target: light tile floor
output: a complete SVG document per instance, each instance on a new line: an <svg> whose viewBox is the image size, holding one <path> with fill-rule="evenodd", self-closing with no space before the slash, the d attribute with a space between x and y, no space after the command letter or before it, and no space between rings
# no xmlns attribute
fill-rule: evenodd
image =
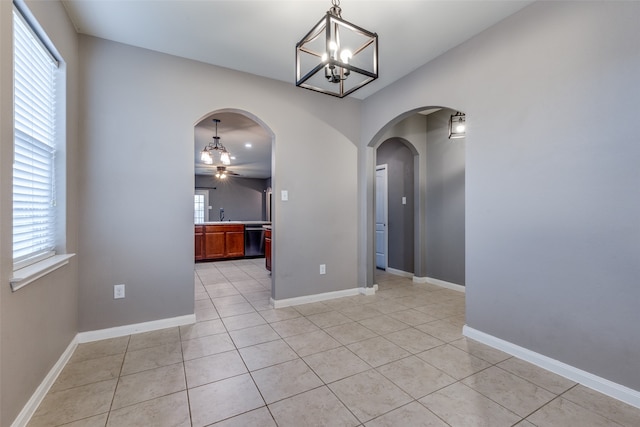
<svg viewBox="0 0 640 427"><path fill-rule="evenodd" d="M80 345L33 417L29 426L243 426L408 426L520 426L640 426L640 410L607 397L506 354L461 336L464 319L464 294L432 285L414 285L410 280L381 272L378 276L379 290L375 296L357 296L274 310L269 305L271 281L261 259L197 264L195 279L196 324Z"/></svg>

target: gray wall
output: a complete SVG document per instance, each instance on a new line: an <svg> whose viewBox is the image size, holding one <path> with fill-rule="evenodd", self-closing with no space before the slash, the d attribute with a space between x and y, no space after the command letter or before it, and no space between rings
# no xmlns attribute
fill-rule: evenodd
<svg viewBox="0 0 640 427"><path fill-rule="evenodd" d="M426 271L427 277L433 278L460 285L465 285L465 138L448 140L448 121L451 114L455 114L454 110L444 109L437 112L427 115L426 184Z"/></svg>
<svg viewBox="0 0 640 427"><path fill-rule="evenodd" d="M424 115L416 114L410 114L386 129L375 142L382 143L390 139L401 139L410 151L413 157L413 188L411 196L413 204L413 235L410 239L413 243L413 272L416 277L426 277L426 169L425 165L426 151L426 120ZM374 255L372 251L366 258L361 254L363 261L361 268L365 266L375 267L375 263L370 262ZM372 281L367 282L365 277L361 275L360 280L363 284L371 285ZM370 200L371 206L369 213L373 214L373 200ZM380 163L377 159L378 152L376 148L375 163ZM408 190L407 191L407 203L410 199ZM361 245L366 244L367 240L363 239ZM362 167L371 168L369 164Z"/></svg>
<svg viewBox="0 0 640 427"><path fill-rule="evenodd" d="M193 140L194 123L218 110L232 108L246 112L266 126L276 138L273 147L274 195L288 189L289 202L275 201L274 242L274 298L281 299L357 287L356 266L356 187L357 171L352 166L356 163L359 132L359 101L335 99L283 83L91 37L80 36L80 52L82 63L82 117L79 123L82 140L81 234L80 295L80 330L92 330L177 316L193 313L193 193L194 189ZM127 299L112 300L112 286L118 283L127 283ZM154 188L139 188L135 185L151 174L157 177ZM325 263L328 274L319 276L318 265ZM152 147L155 154L152 159L144 155ZM313 242L300 250L300 241ZM332 164L331 174L326 174L326 164Z"/></svg>
<svg viewBox="0 0 640 427"><path fill-rule="evenodd" d="M12 1L0 1L0 232L0 339L0 425L9 426L72 340L78 329L78 268L79 256L72 258L69 264L13 293L9 290L9 280L12 275L12 200L13 96ZM60 241L60 248L70 253L77 252L78 228L78 176L77 161L78 141L76 124L78 120L78 87L74 84L78 79L78 57L77 36L61 4L57 2L28 1L28 6L53 42L66 63L67 82L61 82L62 90L66 90L66 105L61 106L67 112L66 149L60 147L57 158L66 161L67 173L57 181L58 187L66 190L66 196L58 199L58 207L66 213L66 220L59 224L66 229L66 241Z"/></svg>
<svg viewBox="0 0 640 427"><path fill-rule="evenodd" d="M465 285L465 211L464 192L465 140L448 140L448 119L453 110L444 109L428 115L412 114L387 129L378 140L384 141L376 150L376 164L394 163L395 177L390 174L389 235L389 257L390 267L414 273L416 277L437 279L460 285ZM407 205L405 210L400 203L394 205L391 200L395 197L399 203L402 197L399 193L407 194ZM392 191L398 194L391 196Z"/></svg>
<svg viewBox="0 0 640 427"><path fill-rule="evenodd" d="M377 165L387 164L388 200L388 267L410 273L414 273L414 154L400 138L392 138L382 143L377 150ZM406 197L406 205L402 204L402 196Z"/></svg>
<svg viewBox="0 0 640 427"><path fill-rule="evenodd" d="M372 242L373 157L371 153L381 134L411 111L428 106L448 106L467 113L466 164L466 272L467 322L470 327L640 391L638 305L640 298L640 203L637 194L640 183L640 148L636 137L640 132L640 122L635 117L640 100L640 56L629 53L638 51L640 11L639 2L537 2L363 101L361 154L359 158L362 232ZM362 257L372 252L370 243L360 246ZM371 270L359 270L370 281Z"/></svg>
<svg viewBox="0 0 640 427"><path fill-rule="evenodd" d="M640 147L636 142L640 124L634 117L640 98L640 59L637 53L640 6L637 2L538 2L361 103L350 99L337 100L286 84L83 36L78 51L71 25L58 2L28 2L66 59L69 69L68 104L67 249L78 254L70 265L14 294L7 290L11 267L11 239L0 240L0 370L2 398L0 424L8 426L78 330L90 330L193 313L192 255L193 125L213 111L232 106L255 114L275 133L274 194L289 190L289 203L275 198L275 298L285 298L348 288L372 282L374 146L383 141L382 134L414 111L429 106L449 106L467 113L469 134L466 140L466 247L467 323L474 328L632 388L640 390L638 313L640 265L640 203L635 196L640 182ZM0 230L3 237L11 234L11 2L0 2L0 134ZM112 300L112 285L122 280L129 284L126 300ZM135 187L151 174L160 178L158 190ZM327 263L327 276L317 276L319 263ZM300 236L313 243L299 251ZM157 151L152 161L145 154L150 147ZM81 116L75 100L82 93ZM419 183L427 181L418 168Z"/></svg>
<svg viewBox="0 0 640 427"><path fill-rule="evenodd" d="M199 175L195 175L195 185L196 189L209 190L209 206L211 206L209 221L219 221L219 209L224 207L224 220L243 221L264 221L265 213L264 205L265 201L265 190L267 189L269 180L265 179L260 179L229 177L222 181L211 176Z"/></svg>

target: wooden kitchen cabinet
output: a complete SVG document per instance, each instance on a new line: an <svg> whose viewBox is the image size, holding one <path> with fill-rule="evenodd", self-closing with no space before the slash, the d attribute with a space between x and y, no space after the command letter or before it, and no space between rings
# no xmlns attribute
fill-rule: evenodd
<svg viewBox="0 0 640 427"><path fill-rule="evenodd" d="M271 271L271 245L272 247L271 229L265 229L264 235L265 241L265 266L268 271Z"/></svg>
<svg viewBox="0 0 640 427"><path fill-rule="evenodd" d="M200 260L213 260L244 257L244 224L217 224L215 225L204 225L202 250L203 256ZM197 235L197 225L196 227L196 237Z"/></svg>
<svg viewBox="0 0 640 427"><path fill-rule="evenodd" d="M194 237L195 245L195 260L198 261L204 259L204 226L198 224L195 228L195 239Z"/></svg>
<svg viewBox="0 0 640 427"><path fill-rule="evenodd" d="M225 257L244 257L244 225L239 226L232 226L236 228L234 228L229 230L225 232Z"/></svg>
<svg viewBox="0 0 640 427"><path fill-rule="evenodd" d="M204 243L204 259L217 259L225 257L225 232L221 226L205 226Z"/></svg>

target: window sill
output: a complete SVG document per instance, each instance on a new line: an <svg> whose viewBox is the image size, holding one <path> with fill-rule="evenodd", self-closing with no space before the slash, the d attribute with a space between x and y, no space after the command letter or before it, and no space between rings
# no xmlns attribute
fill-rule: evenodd
<svg viewBox="0 0 640 427"><path fill-rule="evenodd" d="M11 289L14 292L23 287L69 263L69 259L76 255L74 254L64 254L60 255L55 255L13 272L13 276L10 280Z"/></svg>

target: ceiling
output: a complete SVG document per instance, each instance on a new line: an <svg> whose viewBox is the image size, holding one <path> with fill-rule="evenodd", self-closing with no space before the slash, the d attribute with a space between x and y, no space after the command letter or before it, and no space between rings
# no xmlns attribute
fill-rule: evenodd
<svg viewBox="0 0 640 427"><path fill-rule="evenodd" d="M325 14L331 6L331 0L172 0L154 1L132 0L62 0L78 32L114 41L291 83L295 82L295 45ZM358 99L363 99L399 79L438 56L528 5L530 0L341 0L342 18L379 35L379 78L349 96ZM222 120L219 133L225 146L234 154L246 153L234 145L233 116ZM239 119L238 140L263 140L260 126L250 126L242 115ZM196 156L215 132L204 124L196 133ZM247 169L245 176L258 175L239 161L228 168ZM263 158L261 169L265 170L267 160ZM206 143L199 140L199 136L208 139ZM269 172L271 163L269 154L268 164ZM257 133L250 136L251 128Z"/></svg>
<svg viewBox="0 0 640 427"><path fill-rule="evenodd" d="M214 175L217 170L217 166L222 164L206 165L201 161L200 154L206 145L214 142L213 137L216 133L214 118L221 120L218 124L218 135L222 144L230 153L232 157L231 162L227 169L245 178L260 178L265 179L271 177L271 157L272 137L262 126L253 120L241 114L224 112L214 114L204 119L195 126L195 142L194 159L196 175ZM246 147L247 142L252 147Z"/></svg>

